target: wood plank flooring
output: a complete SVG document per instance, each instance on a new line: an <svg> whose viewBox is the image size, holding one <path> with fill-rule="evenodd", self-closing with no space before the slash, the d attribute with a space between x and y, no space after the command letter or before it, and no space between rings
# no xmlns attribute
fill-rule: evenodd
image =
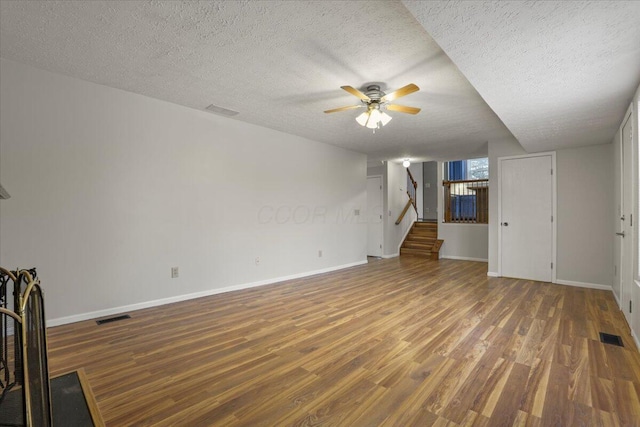
<svg viewBox="0 0 640 427"><path fill-rule="evenodd" d="M350 426L640 426L640 357L611 292L511 279L486 277L486 263L401 257L335 272L258 288L219 295L129 313L133 318L98 326L91 320L48 329L51 376L83 367L107 426L149 425L168 426L302 426L319 425ZM600 343L598 332L621 335L625 348Z"/></svg>

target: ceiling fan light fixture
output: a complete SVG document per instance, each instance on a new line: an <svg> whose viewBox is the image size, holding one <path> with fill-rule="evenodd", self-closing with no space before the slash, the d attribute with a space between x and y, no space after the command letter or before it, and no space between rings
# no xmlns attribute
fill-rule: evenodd
<svg viewBox="0 0 640 427"><path fill-rule="evenodd" d="M378 123L372 119L370 115L369 119L366 124L366 127L375 131L375 129L378 129Z"/></svg>
<svg viewBox="0 0 640 427"><path fill-rule="evenodd" d="M376 123L380 121L380 118L381 114L380 110L376 108L372 108L370 112L370 119L376 122Z"/></svg>
<svg viewBox="0 0 640 427"><path fill-rule="evenodd" d="M366 124L366 127L371 129L375 129L379 128L380 117L381 115L380 111L377 109L371 109L369 113L369 119Z"/></svg>
<svg viewBox="0 0 640 427"><path fill-rule="evenodd" d="M409 159L405 159L402 164L404 166L402 167L408 168L410 165L411 164Z"/></svg>
<svg viewBox="0 0 640 427"><path fill-rule="evenodd" d="M381 112L380 115L380 121L382 125L383 126L384 126L389 123L392 119L392 117L385 112Z"/></svg>
<svg viewBox="0 0 640 427"><path fill-rule="evenodd" d="M368 85L365 93L350 86L341 86L342 89L357 97L361 100L361 104L325 110L324 113L331 113L349 110L366 106L368 110L356 117L357 123L374 131L387 124L391 121L392 117L381 109L386 109L414 115L420 112L420 108L391 104L389 103L399 98L418 91L419 87L412 83L386 95L381 89L379 85Z"/></svg>
<svg viewBox="0 0 640 427"><path fill-rule="evenodd" d="M368 111L366 111L364 112L358 116L357 116L355 120L362 126L366 126L367 120L368 122L369 116Z"/></svg>

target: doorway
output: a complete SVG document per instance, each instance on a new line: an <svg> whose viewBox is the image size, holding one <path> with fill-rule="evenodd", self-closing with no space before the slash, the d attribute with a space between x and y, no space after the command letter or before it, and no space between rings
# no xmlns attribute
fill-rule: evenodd
<svg viewBox="0 0 640 427"><path fill-rule="evenodd" d="M619 299L620 307L630 325L632 324L632 308L631 304L632 298L633 274L632 218L633 208L633 178L632 129L631 110L629 110L623 122L620 136L619 151L615 154L620 158L615 160L619 175L618 180L619 189L616 193L619 198L617 205L617 218L615 252L615 273L614 286L619 288Z"/></svg>
<svg viewBox="0 0 640 427"><path fill-rule="evenodd" d="M500 276L519 278L547 282L555 282L556 233L555 228L555 153L541 153L535 155L504 157L498 159L499 177L498 200L499 207L498 216L498 249L499 255L498 272Z"/></svg>

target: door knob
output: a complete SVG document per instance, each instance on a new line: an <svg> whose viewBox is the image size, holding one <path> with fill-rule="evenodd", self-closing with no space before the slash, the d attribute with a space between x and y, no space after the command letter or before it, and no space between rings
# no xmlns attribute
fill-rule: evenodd
<svg viewBox="0 0 640 427"><path fill-rule="evenodd" d="M625 237L625 233L623 232L616 232L616 235L620 236L624 238Z"/></svg>

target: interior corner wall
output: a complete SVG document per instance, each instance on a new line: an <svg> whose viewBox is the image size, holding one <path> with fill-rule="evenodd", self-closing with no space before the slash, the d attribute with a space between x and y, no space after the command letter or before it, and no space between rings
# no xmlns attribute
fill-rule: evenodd
<svg viewBox="0 0 640 427"><path fill-rule="evenodd" d="M0 203L0 265L7 267L36 267L46 292L47 318L59 323L98 314L117 312L118 308L237 288L366 262L366 224L354 211L366 209L366 155L135 94L44 71L3 59L0 63L0 179L13 197ZM170 270L179 266L179 278L171 279Z"/></svg>
<svg viewBox="0 0 640 427"><path fill-rule="evenodd" d="M405 169L402 165L390 162L385 162L386 173L383 179L384 182L383 187L385 202L384 241L383 248L384 246L383 256L387 257L391 257L399 255L399 246L408 230L416 219L416 212L412 207L408 210L401 223L397 225L395 223L409 199L407 193L407 174Z"/></svg>
<svg viewBox="0 0 640 427"><path fill-rule="evenodd" d="M560 150L556 152L557 182L557 280L562 281L611 286L613 274L613 236L610 225L613 221L614 191L614 161L610 144Z"/></svg>
<svg viewBox="0 0 640 427"><path fill-rule="evenodd" d="M423 203L422 201L423 209L423 218L431 220L438 220L438 192L441 186L438 173L438 162L436 161L423 162Z"/></svg>

